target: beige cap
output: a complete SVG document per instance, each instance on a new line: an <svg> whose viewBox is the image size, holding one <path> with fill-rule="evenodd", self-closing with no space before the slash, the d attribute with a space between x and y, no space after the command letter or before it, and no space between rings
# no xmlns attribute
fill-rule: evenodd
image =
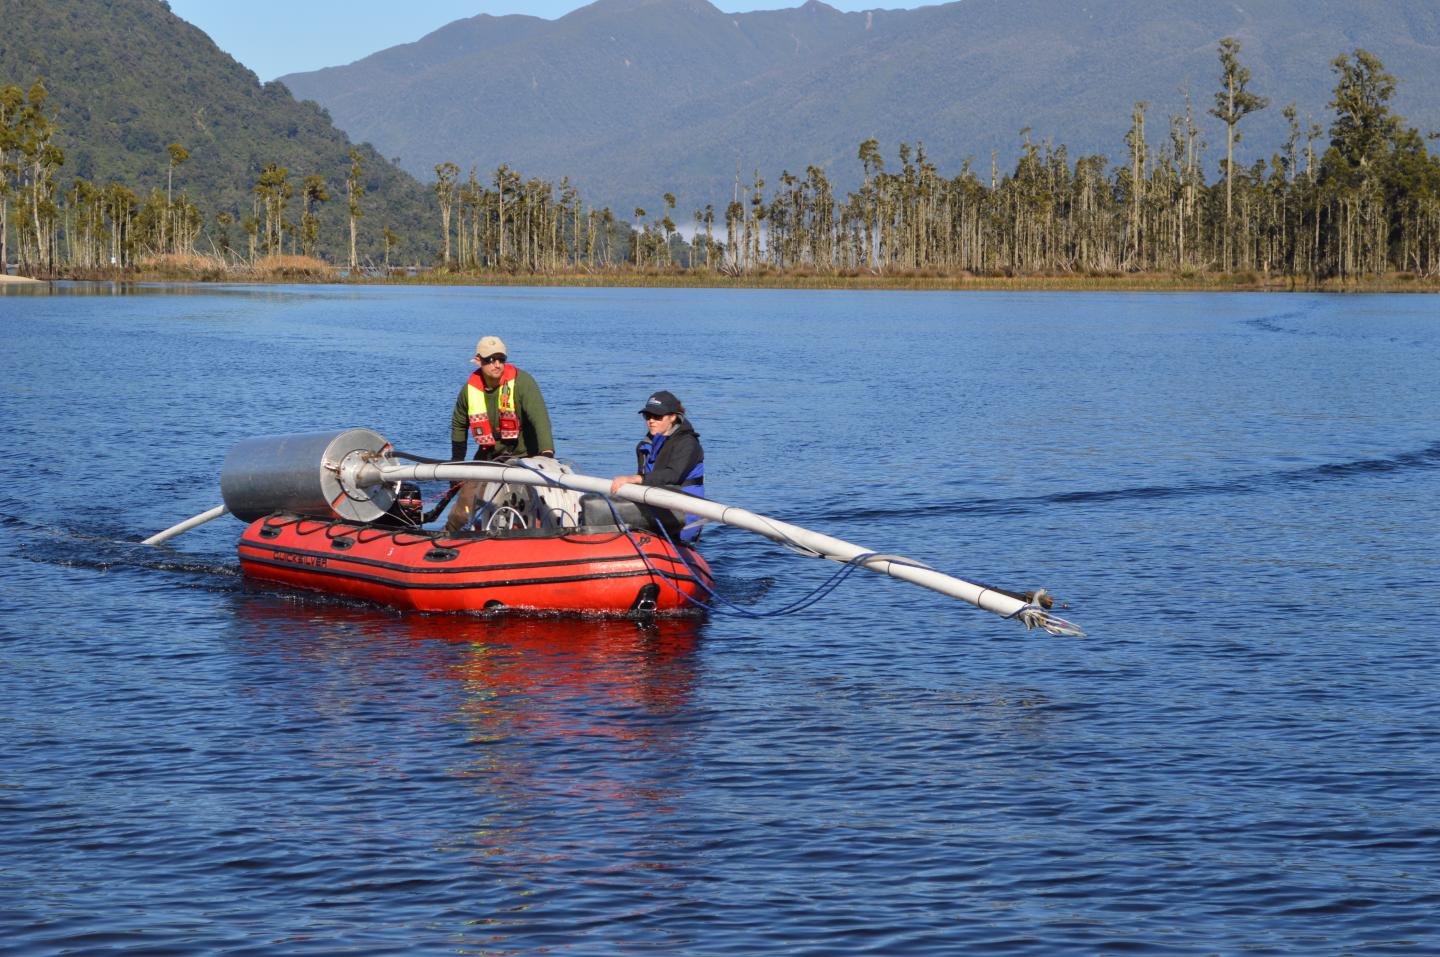
<svg viewBox="0 0 1440 957"><path fill-rule="evenodd" d="M495 336L485 336L478 341L476 348L476 355L480 357L487 357L498 354L509 354L502 340Z"/></svg>

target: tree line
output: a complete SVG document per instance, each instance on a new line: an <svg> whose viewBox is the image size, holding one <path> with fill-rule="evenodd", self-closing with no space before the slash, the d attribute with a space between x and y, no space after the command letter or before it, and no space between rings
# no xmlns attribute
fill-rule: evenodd
<svg viewBox="0 0 1440 957"><path fill-rule="evenodd" d="M1286 106L1289 137L1270 157L1245 166L1233 160L1246 117L1271 105L1252 88L1239 41L1228 37L1218 44L1219 82L1208 114L1225 127L1225 152L1213 182L1204 174L1206 145L1189 99L1152 144L1148 103L1134 103L1122 163L1097 155L1070 158L1066 148L1021 132L1023 146L1013 168L1002 173L993 153L987 171L967 160L955 175L942 175L921 144L899 144L899 165L888 167L874 138L859 144L861 174L860 187L841 196L823 169L810 165L802 176L783 171L769 194L760 175L736 187L718 219L714 203L694 209L692 237L683 240L676 224L676 196L664 192L654 214L638 206L628 223L609 209L587 206L567 177L557 184L502 166L484 178L448 162L435 166L434 194L439 231L434 266L462 272L506 271L538 274L623 267L712 269L740 275L759 270L880 273L926 271L988 275L1259 272L1310 281L1398 272L1440 277L1440 161L1390 107L1397 83L1375 56L1360 48L1331 62L1336 78L1329 131ZM267 163L255 177L249 210L219 210L209 222L174 181L190 155L181 143L166 147L163 191L157 183L143 196L119 182L102 186L79 179L62 191L57 175L65 160L45 111L46 90L39 80L28 90L0 87L0 254L32 273L131 265L150 256L208 253L236 263L287 253L316 257L321 247L318 208L333 199L326 179ZM352 148L343 190L349 234L329 248L347 248L350 269L362 268L356 249L365 196L362 155ZM399 236L382 224L385 268Z"/></svg>
<svg viewBox="0 0 1440 957"><path fill-rule="evenodd" d="M1428 152L1424 138L1390 110L1396 82L1376 56L1362 49L1331 61L1336 78L1328 143L1319 124L1301 123L1294 105L1284 108L1290 135L1279 151L1246 167L1233 161L1245 117L1270 105L1250 88L1250 73L1239 60L1240 42L1228 38L1220 43L1221 82L1209 114L1224 123L1226 150L1217 182L1205 181L1203 143L1191 103L1170 119L1157 146L1147 132L1148 103L1134 104L1123 163L1110 167L1106 156L1069 157L1064 146L1034 141L1026 129L1015 169L1002 174L993 160L987 175L966 162L955 176L942 177L921 146L899 145L899 167L887 169L875 139L860 144L857 157L864 173L860 188L837 200L823 170L811 165L801 177L785 171L768 202L759 175L726 209L726 263L731 269L929 270L991 274L1260 272L1313 280L1399 272L1440 277L1440 161Z"/></svg>

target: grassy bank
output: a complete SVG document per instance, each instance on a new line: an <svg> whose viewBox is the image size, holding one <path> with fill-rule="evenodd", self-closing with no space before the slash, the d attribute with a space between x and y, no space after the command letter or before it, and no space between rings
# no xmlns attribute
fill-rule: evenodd
<svg viewBox="0 0 1440 957"><path fill-rule="evenodd" d="M1324 281L1318 284L1250 273L1218 274L1122 273L1099 275L1062 274L1058 275L989 276L897 272L840 274L764 271L734 276L705 270L667 272L622 270L589 273L535 274L482 273L470 274L428 272L402 276L368 278L356 281L424 285L569 286L621 287L928 290L1121 291L1316 291L1339 292L1440 292L1440 277L1421 278L1407 274Z"/></svg>
<svg viewBox="0 0 1440 957"><path fill-rule="evenodd" d="M1252 272L1223 273L1072 273L1007 276L1003 275L947 274L931 270L871 272L867 271L821 272L801 269L781 271L767 268L740 274L701 269L619 267L551 273L475 272L407 269L371 270L355 277L320 260L301 256L271 256L246 265L203 256L155 257L128 268L73 269L49 278L131 282L330 283L402 285L439 285L709 288L833 289L852 290L1207 291L1440 292L1440 276L1422 277L1407 273L1328 279L1317 282Z"/></svg>

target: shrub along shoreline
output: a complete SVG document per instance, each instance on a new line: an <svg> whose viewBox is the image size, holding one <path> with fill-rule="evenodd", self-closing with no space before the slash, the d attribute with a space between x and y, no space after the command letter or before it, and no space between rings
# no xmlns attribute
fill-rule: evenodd
<svg viewBox="0 0 1440 957"><path fill-rule="evenodd" d="M1411 293L1440 293L1440 276L1394 273L1308 280L1253 271L1215 272L1174 272L1036 273L1016 275L893 269L829 271L764 267L742 272L698 268L629 266L542 272L400 268L364 270L357 275L310 256L264 256L251 265L199 255L170 255L147 259L127 268L62 269L48 279L123 283L160 282L393 285L820 289L978 291L1176 291Z"/></svg>

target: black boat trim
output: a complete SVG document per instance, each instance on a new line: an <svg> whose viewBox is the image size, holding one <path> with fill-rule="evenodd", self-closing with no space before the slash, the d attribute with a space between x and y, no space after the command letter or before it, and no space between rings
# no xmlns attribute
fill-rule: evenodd
<svg viewBox="0 0 1440 957"><path fill-rule="evenodd" d="M375 575L335 568L333 560L329 565L319 568L313 566L256 558L242 558L242 562L294 572L364 582L402 590L436 590L483 589L511 587L531 587L599 580L641 577L652 577L656 574L648 568L632 571L497 581L469 582L401 582ZM659 573L673 582L695 582L694 578L689 575ZM281 581L288 584L300 584L284 579L267 579Z"/></svg>
<svg viewBox="0 0 1440 957"><path fill-rule="evenodd" d="M630 561L642 561L652 564L663 562L682 568L688 567L682 559L662 553L642 555L632 552L619 555L517 563L439 567L422 567L367 558L354 555L337 556L332 553L246 542L243 538L240 547L277 555L288 555L302 560L294 562L280 562L275 564L316 568L328 568L339 562L420 575L455 575L494 571L508 571ZM264 561L260 556L247 557L242 551L241 560Z"/></svg>

